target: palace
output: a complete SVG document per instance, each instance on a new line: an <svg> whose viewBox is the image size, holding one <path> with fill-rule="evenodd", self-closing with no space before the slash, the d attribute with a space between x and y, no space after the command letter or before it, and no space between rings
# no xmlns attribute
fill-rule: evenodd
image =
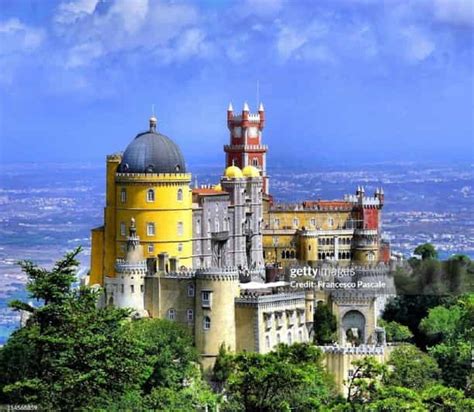
<svg viewBox="0 0 474 412"><path fill-rule="evenodd" d="M279 204L271 195L266 156L268 147L261 142L265 122L265 111L263 105L253 114L246 103L240 113L234 113L232 105L226 110L230 144L224 145L225 167L219 182L212 186L191 188L191 177L180 149L172 140L158 131L156 117L150 118L148 130L137 135L124 152L107 156L106 173L106 201L103 226L92 230L91 268L88 282L104 288L103 304L132 308L135 317L166 318L184 325L193 335L204 369L212 366L222 343L234 351L269 352L276 344L311 341L313 331L313 313L321 302L329 304L338 321L338 342L326 348L328 369L333 370L342 389L353 359L369 353L384 358L384 330L377 327L377 316L383 305L383 297L393 290L387 279L387 265L390 259L389 244L382 239L380 214L384 204L384 190L377 188L372 197L360 185L354 195L347 195L341 200L309 200L296 204ZM344 270L343 275L290 279L290 270L299 267ZM344 282L357 285L348 289L323 286ZM359 284L378 285L378 288L357 288Z"/></svg>

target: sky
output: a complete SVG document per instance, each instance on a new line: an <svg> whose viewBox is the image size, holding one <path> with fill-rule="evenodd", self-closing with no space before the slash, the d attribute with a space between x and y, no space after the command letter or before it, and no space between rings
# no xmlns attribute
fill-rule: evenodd
<svg viewBox="0 0 474 412"><path fill-rule="evenodd" d="M323 162L385 162L409 160L474 160L474 0L211 0L189 1L139 0L0 0L0 162L102 162L106 154L124 150L137 133L146 130L153 106L158 120L158 129L180 144L187 162L218 162L223 160L222 145L227 143L226 110L230 101L238 112L246 100L254 112L260 99L265 107L267 121L263 136L273 163L312 164Z"/></svg>

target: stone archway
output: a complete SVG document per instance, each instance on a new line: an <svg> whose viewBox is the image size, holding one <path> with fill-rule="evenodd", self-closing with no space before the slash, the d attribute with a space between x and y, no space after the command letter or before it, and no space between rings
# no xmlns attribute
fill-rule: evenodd
<svg viewBox="0 0 474 412"><path fill-rule="evenodd" d="M365 332L366 320L364 315L360 312L356 310L350 310L343 316L341 325L342 329L343 339L344 343L351 344L355 346L365 343Z"/></svg>

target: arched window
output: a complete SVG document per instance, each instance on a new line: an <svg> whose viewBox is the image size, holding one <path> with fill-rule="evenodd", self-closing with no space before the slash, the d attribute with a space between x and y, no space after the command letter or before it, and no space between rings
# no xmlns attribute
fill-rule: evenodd
<svg viewBox="0 0 474 412"><path fill-rule="evenodd" d="M155 224L153 223L147 223L147 236L155 236Z"/></svg>
<svg viewBox="0 0 474 412"><path fill-rule="evenodd" d="M147 192L147 201L150 202L154 202L155 200L155 191L153 189L149 189Z"/></svg>
<svg viewBox="0 0 474 412"><path fill-rule="evenodd" d="M308 250L311 251L311 245L308 245Z"/></svg>
<svg viewBox="0 0 474 412"><path fill-rule="evenodd" d="M258 167L259 165L259 163L258 158L253 158L252 161L253 166Z"/></svg>
<svg viewBox="0 0 474 412"><path fill-rule="evenodd" d="M194 319L194 313L193 309L188 309L187 312L187 320L188 322L192 322Z"/></svg>
<svg viewBox="0 0 474 412"><path fill-rule="evenodd" d="M174 308L170 308L167 313L167 316L168 320L175 320L176 318L176 310Z"/></svg>
<svg viewBox="0 0 474 412"><path fill-rule="evenodd" d="M188 297L194 297L195 295L195 288L193 284L189 284L187 289L187 293Z"/></svg>
<svg viewBox="0 0 474 412"><path fill-rule="evenodd" d="M290 252L288 251L286 251L285 254L286 259L289 259L290 257Z"/></svg>
<svg viewBox="0 0 474 412"><path fill-rule="evenodd" d="M127 199L127 193L125 188L122 188L120 194L120 199L121 203L125 203Z"/></svg>
<svg viewBox="0 0 474 412"><path fill-rule="evenodd" d="M205 330L209 330L211 326L211 320L209 316L205 316L203 319L203 329Z"/></svg>
<svg viewBox="0 0 474 412"><path fill-rule="evenodd" d="M183 222L179 221L177 224L177 234L178 236L182 236L183 234Z"/></svg>
<svg viewBox="0 0 474 412"><path fill-rule="evenodd" d="M182 201L183 199L183 191L180 187L180 189L178 189L177 194L177 199L178 201Z"/></svg>
<svg viewBox="0 0 474 412"><path fill-rule="evenodd" d="M219 220L218 218L215 218L215 232L219 232L220 231L220 227Z"/></svg>
<svg viewBox="0 0 474 412"><path fill-rule="evenodd" d="M270 343L270 337L267 335L265 338L266 345L266 349L270 349L271 344Z"/></svg>
<svg viewBox="0 0 474 412"><path fill-rule="evenodd" d="M292 334L290 330L287 335L287 339L288 345L292 345L293 341L292 343Z"/></svg>
<svg viewBox="0 0 474 412"><path fill-rule="evenodd" d="M294 259L295 257L295 251L292 250L290 254L291 259Z"/></svg>
<svg viewBox="0 0 474 412"><path fill-rule="evenodd" d="M277 333L276 338L277 345L278 344L282 343L281 342L281 338L279 333Z"/></svg>
<svg viewBox="0 0 474 412"><path fill-rule="evenodd" d="M298 334L298 336L299 342L303 342L303 335L301 329Z"/></svg>
<svg viewBox="0 0 474 412"><path fill-rule="evenodd" d="M281 254L281 258L284 259L285 259L285 251L282 251Z"/></svg>

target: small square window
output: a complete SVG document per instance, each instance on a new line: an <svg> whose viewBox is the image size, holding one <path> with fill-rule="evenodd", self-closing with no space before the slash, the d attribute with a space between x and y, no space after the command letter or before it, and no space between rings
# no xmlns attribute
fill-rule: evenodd
<svg viewBox="0 0 474 412"><path fill-rule="evenodd" d="M148 247L148 253L153 253L154 251L154 246L153 244L149 244Z"/></svg>
<svg viewBox="0 0 474 412"><path fill-rule="evenodd" d="M194 321L194 313L193 309L188 309L187 312L187 321L190 322Z"/></svg>
<svg viewBox="0 0 474 412"><path fill-rule="evenodd" d="M178 251L178 252L182 252L183 250L183 244L181 243L179 243L177 247Z"/></svg>
<svg viewBox="0 0 474 412"><path fill-rule="evenodd" d="M120 235L122 236L126 236L126 224L123 222L121 222L120 225Z"/></svg>
<svg viewBox="0 0 474 412"><path fill-rule="evenodd" d="M191 285L188 285L187 292L188 297L194 297L195 295L195 288L193 284L189 284Z"/></svg>

